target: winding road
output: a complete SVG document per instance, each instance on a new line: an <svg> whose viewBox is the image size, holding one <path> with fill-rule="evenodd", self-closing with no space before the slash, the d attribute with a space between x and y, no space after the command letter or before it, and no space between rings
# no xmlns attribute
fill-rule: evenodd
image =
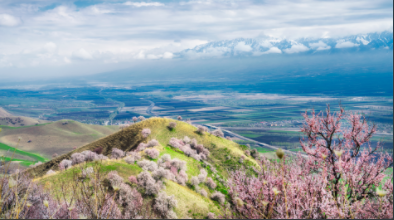
<svg viewBox="0 0 394 220"><path fill-rule="evenodd" d="M225 130L221 129L223 132L229 136L236 137L240 139L253 142L260 146L272 149L274 150L281 149L286 153L289 154L296 156L297 156L297 153L274 146L264 143L256 141L252 139L248 138L245 137L235 133L228 130ZM206 126L206 127L214 129L218 129L218 127L213 126L205 124L203 125ZM305 158L308 156L302 153L301 152L301 156Z"/></svg>
<svg viewBox="0 0 394 220"><path fill-rule="evenodd" d="M152 104L147 108L146 112L148 115L152 115L156 116L156 114L151 112L153 111L152 110L155 105L155 103L149 100L146 101L148 101Z"/></svg>

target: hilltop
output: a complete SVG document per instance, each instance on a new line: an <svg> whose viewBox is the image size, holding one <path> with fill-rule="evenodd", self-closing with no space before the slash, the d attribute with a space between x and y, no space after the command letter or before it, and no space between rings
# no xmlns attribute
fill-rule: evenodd
<svg viewBox="0 0 394 220"><path fill-rule="evenodd" d="M58 170L58 164L62 159L71 159L71 154L81 152L88 150L92 151L99 147L103 148L102 154L106 156L110 156L113 148L117 148L126 151L130 151L135 150L140 143L146 143L155 138L160 144L162 146L161 153L166 153L166 151L173 153L169 149L169 140L173 137L181 139L187 136L190 138L194 138L205 147L210 150L211 154L208 160L209 162L218 163L225 161L227 156L239 158L242 155L244 155L245 146L240 145L232 141L209 134L205 135L199 135L197 132L197 128L185 122L175 120L166 118L159 118L155 117L137 123L130 126L106 137L105 137L62 155L40 166L29 171L30 172L34 172L36 176L43 176L49 169ZM142 138L141 131L145 128L149 128L152 133L148 138ZM173 131L169 130L167 126L171 122L177 122L177 127ZM257 162L251 157L246 159L257 166ZM223 167L228 166L224 164Z"/></svg>
<svg viewBox="0 0 394 220"><path fill-rule="evenodd" d="M148 143L154 139L159 142L152 148L159 151L159 155L157 159L153 159L147 156L146 151L140 151L141 159L159 163L161 157L167 154L173 159L178 159L186 162L186 171L189 181L185 184L180 184L176 181L167 179L163 180L165 185L163 190L167 195L172 196L178 201L177 205L174 210L178 218L188 218L192 217L201 218L205 218L208 212L212 212L216 215L221 214L222 208L218 202L211 199L211 195L217 191L226 195L225 179L229 176L229 171L238 169L243 167L252 172L253 167L258 167L257 162L250 156L245 154L246 147L224 138L215 136L207 132L201 134L197 132L197 128L190 124L184 122L166 118L152 118L136 123L122 130L81 147L51 160L34 168L28 169L27 172L35 178L35 181L47 186L52 186L51 192L56 192L60 190L59 183L68 183L72 181L73 175L90 166L94 167L101 166L101 170L108 171L116 171L126 182L129 175L138 176L143 170L137 162L129 163L124 159L107 159L79 164L67 170L59 171L59 163L64 159L72 160L71 155L75 153L80 153L88 150L93 151L101 146L102 154L109 157L115 148L128 152L134 151L138 153L137 147L142 143ZM197 143L202 145L210 151L209 156L205 159L200 161L188 156L181 150L170 145L169 144L171 138L184 139L185 136L196 139ZM203 168L207 173L207 178L211 177L217 186L215 190L208 188L203 182L196 186L190 184L191 177L200 175ZM151 133L147 138L142 137L142 129L150 129ZM152 201L153 197L144 195L144 201ZM176 126L173 130L168 127L171 122L175 122ZM208 193L204 196L200 190L203 190ZM240 161L241 156L244 160Z"/></svg>

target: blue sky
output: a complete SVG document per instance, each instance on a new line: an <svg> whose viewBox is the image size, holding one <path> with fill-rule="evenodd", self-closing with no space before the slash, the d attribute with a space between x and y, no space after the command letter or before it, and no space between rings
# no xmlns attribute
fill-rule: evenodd
<svg viewBox="0 0 394 220"><path fill-rule="evenodd" d="M356 40L356 36L362 37L372 33L393 33L393 0L349 0L345 1L285 0L198 0L180 1L170 0L120 1L116 0L98 1L8 0L2 0L0 4L0 77L77 75L95 73L129 67L141 60L199 59L207 56L182 56L193 51L197 51L205 45L219 45L218 42L230 42L228 45L208 48L202 51L210 57L220 58L231 52L250 52L250 56L270 56L270 54L291 54L295 56L299 53L341 48L365 46L366 38ZM260 50L247 43L236 39L253 39L262 45ZM278 45L278 42L284 42L290 46Z"/></svg>

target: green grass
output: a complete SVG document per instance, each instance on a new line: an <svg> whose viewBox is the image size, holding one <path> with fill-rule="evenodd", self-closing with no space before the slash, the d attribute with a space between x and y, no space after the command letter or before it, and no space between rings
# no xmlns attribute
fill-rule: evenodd
<svg viewBox="0 0 394 220"><path fill-rule="evenodd" d="M192 216L199 219L206 218L208 212L216 213L215 215L221 214L220 210L213 201L209 199L202 196L196 192L184 186L178 185L178 184L168 180L166 180L166 188L164 191L169 195L174 195L177 200L177 206L174 210L178 217L179 218L186 218L191 215Z"/></svg>
<svg viewBox="0 0 394 220"><path fill-rule="evenodd" d="M190 157L188 157L182 152L169 146L165 146L163 151L160 152L160 157L165 154L169 154L173 160L173 158L176 158L186 161L187 165L187 168L186 173L187 173L189 177L198 175L200 171L198 170L203 167L201 167L201 162L198 161Z"/></svg>
<svg viewBox="0 0 394 220"><path fill-rule="evenodd" d="M15 157L17 154L26 156L30 157L34 159L34 161L38 161L43 162L48 161L48 159L37 154L32 153L17 149L13 147L11 147L5 144L1 143L0 144L0 149L3 150L8 151L9 149L9 153L12 154L15 152Z"/></svg>
<svg viewBox="0 0 394 220"><path fill-rule="evenodd" d="M23 166L29 166L36 163L37 162L27 160L14 158L6 157L1 157L0 160L6 161L10 161L21 162L19 163Z"/></svg>
<svg viewBox="0 0 394 220"><path fill-rule="evenodd" d="M262 136L258 134L243 133L239 133L239 135L241 135L245 137L252 138L256 138Z"/></svg>
<svg viewBox="0 0 394 220"><path fill-rule="evenodd" d="M259 153L265 153L276 152L273 150L264 148L258 147L252 147L252 149L256 149Z"/></svg>
<svg viewBox="0 0 394 220"><path fill-rule="evenodd" d="M74 175L81 173L81 167L87 168L88 167L96 167L97 163L99 163L99 169L101 174L105 175L111 171L116 170L120 176L124 178L125 181L127 181L127 178L132 175L137 175L143 170L135 164L128 164L121 160L109 160L104 162L97 161L93 162L89 162L77 165L64 171L57 171L55 174L35 179L34 181L37 181L44 185L49 183L52 187L52 191L56 196L61 190L61 185L64 184L66 188L71 186L68 184L74 181Z"/></svg>

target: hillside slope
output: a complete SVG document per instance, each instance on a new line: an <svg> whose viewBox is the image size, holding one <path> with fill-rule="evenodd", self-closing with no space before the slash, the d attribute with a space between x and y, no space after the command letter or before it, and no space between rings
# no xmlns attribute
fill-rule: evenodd
<svg viewBox="0 0 394 220"><path fill-rule="evenodd" d="M23 127L2 127L2 131L0 133L0 142L11 147L18 146L18 149L23 151L37 153L42 155L47 158L50 158L52 154L56 153L60 155L69 152L75 147L79 147L111 134L119 130L119 126L109 126L89 125L70 120L63 120L49 123ZM19 136L21 139L19 145L18 142Z"/></svg>
<svg viewBox="0 0 394 220"><path fill-rule="evenodd" d="M150 139L157 139L163 148L161 154L165 153L167 149L171 148L168 144L170 139L173 137L181 139L186 135L190 138L194 138L211 152L208 162L218 165L219 170L224 170L236 166L235 164L244 153L244 149L238 144L232 141L209 134L201 135L196 132L197 130L194 126L184 122L176 121L172 119L164 118L158 118L154 117L134 124L122 130L72 151L62 155L35 168L28 171L35 174L36 177L43 176L49 169L58 170L58 165L61 160L71 158L71 154L88 150L92 151L98 147L103 147L103 155L110 156L113 148L117 148L126 151L130 151L135 150L139 143L147 143ZM142 138L141 131L145 128L149 128L151 131L151 135L147 138ZM177 127L172 131L170 131L167 126L171 122L177 122ZM257 162L251 157L247 157L246 160L250 163L257 166ZM176 156L184 157L182 159L188 158L183 153ZM226 160L227 156L231 156L231 160ZM167 152L171 154L173 152Z"/></svg>
<svg viewBox="0 0 394 220"><path fill-rule="evenodd" d="M30 126L39 124L48 123L49 121L32 118L23 116L15 116L0 107L0 126L20 127L21 126Z"/></svg>
<svg viewBox="0 0 394 220"><path fill-rule="evenodd" d="M230 170L242 167L249 169L257 164L255 160L249 156L245 156L243 147L232 141L206 133L202 135L196 132L197 128L187 123L165 118L152 118L139 122L113 134L77 149L36 167L27 170L28 173L35 177L35 180L46 186L51 186L52 192L60 192L59 183L71 183L73 174L77 173L81 173L81 169L91 166L95 167L97 162L87 162L73 166L72 168L64 171L59 171L58 164L64 159L70 159L73 153L96 149L98 147L102 147L104 155L110 156L113 148L117 148L126 151L135 151L137 147L140 143L146 143L155 138L160 144L154 147L160 152L160 157L167 153L173 159L177 158L186 162L186 172L189 180L186 185L181 185L171 180L166 179L164 191L169 195L173 195L178 202L175 212L179 218L206 218L208 211L217 215L222 213L222 208L219 203L210 199L210 196L217 191L227 194L227 187L223 184L223 180L227 179ZM182 151L169 145L169 140L174 137L182 140L185 136L196 139L199 144L203 144L210 152L208 158L203 161L199 161L191 157L186 156ZM99 162L102 170L109 171L116 170L125 181L131 175L137 176L142 170L136 163L130 164L126 163L123 159L108 159ZM205 183L199 183L199 189L204 189L207 193L206 197L199 193L190 183L191 177L200 175L200 169L206 169L209 178L210 177L215 181L217 185L216 189L209 189ZM146 128L151 129L151 133L146 139L142 136L141 131ZM150 160L157 163L158 159L150 159L143 151L140 153L143 159ZM172 130L168 129L169 122L177 122L176 128ZM53 174L46 175L49 170L57 171ZM244 162L238 162L241 156L245 157ZM148 196L144 198L150 202L153 198Z"/></svg>

